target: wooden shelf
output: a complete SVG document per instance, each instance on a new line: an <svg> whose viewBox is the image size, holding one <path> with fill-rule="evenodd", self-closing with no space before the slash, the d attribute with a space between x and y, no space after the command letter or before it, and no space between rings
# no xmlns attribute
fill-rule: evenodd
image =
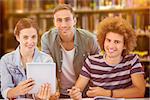
<svg viewBox="0 0 150 100"><path fill-rule="evenodd" d="M116 8L108 9L94 10L86 10L82 9L80 10L76 10L76 13L120 13L129 12L127 13L135 12L133 13L138 12L144 12L142 11L147 12L150 10L150 7L141 7L139 8L128 8L114 9Z"/></svg>
<svg viewBox="0 0 150 100"><path fill-rule="evenodd" d="M121 15L131 23L131 25L135 25L134 29L135 28L141 27L141 29L144 29L145 25L146 27L148 26L147 23L149 20L149 18L147 21L147 17L145 17L150 15L150 6L146 7L130 8L122 8L118 9L114 8L108 9L101 9L97 10L87 9L79 9L75 10L75 13L77 17L77 27L82 28L88 30L92 32L94 32L96 28L96 25L102 20L110 14L114 14L115 16L117 15ZM15 40L10 39L8 35L12 34L14 29L14 27L16 23L20 18L25 17L32 17L37 19L40 29L40 35L46 31L54 26L53 23L53 10L36 10L36 8L33 12L33 10L29 11L25 9L24 8L24 12L23 10L18 10L11 12L7 12L6 15L6 24L7 28L5 31L5 36L4 43L5 47L4 48L7 52L7 49L12 49L12 47L15 47L15 42L13 41ZM12 43L14 42L14 44L12 44L9 43L10 40L12 40ZM146 61L144 60L143 60L141 61ZM9 9L8 11L10 11Z"/></svg>
<svg viewBox="0 0 150 100"><path fill-rule="evenodd" d="M87 13L89 14L93 13L91 14L98 13L135 13L144 12L149 13L150 9L150 7L139 7L141 8L137 7L139 8L128 8L114 9L116 8L109 9L105 9L95 10L91 10L87 9L89 10L84 9L76 10L75 11L76 14L84 14ZM50 11L26 11L14 12L10 12L8 13L8 17L12 16L21 15L32 15L47 14L52 14L53 12L53 10L48 10Z"/></svg>

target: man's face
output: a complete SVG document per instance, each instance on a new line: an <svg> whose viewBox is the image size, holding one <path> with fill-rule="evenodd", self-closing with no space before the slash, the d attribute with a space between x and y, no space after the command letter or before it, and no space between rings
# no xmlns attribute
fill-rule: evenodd
<svg viewBox="0 0 150 100"><path fill-rule="evenodd" d="M60 35L63 36L69 36L71 35L68 35L73 33L73 28L76 23L76 20L74 18L72 13L68 10L59 10L61 11L57 11L54 15L54 24L55 26L58 30Z"/></svg>
<svg viewBox="0 0 150 100"><path fill-rule="evenodd" d="M104 48L107 56L111 57L112 58L120 57L122 54L123 49L125 49L124 41L124 37L121 35L117 33L111 32L110 32L106 34L106 37L104 43Z"/></svg>

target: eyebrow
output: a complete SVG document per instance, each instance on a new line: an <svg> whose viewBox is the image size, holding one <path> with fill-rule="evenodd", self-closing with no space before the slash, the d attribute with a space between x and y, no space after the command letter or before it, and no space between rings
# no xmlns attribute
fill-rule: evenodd
<svg viewBox="0 0 150 100"><path fill-rule="evenodd" d="M118 41L122 42L124 41L118 40L115 39L114 41ZM106 38L104 39L111 40L111 38L110 38Z"/></svg>
<svg viewBox="0 0 150 100"><path fill-rule="evenodd" d="M58 19L66 19L71 17L65 17L63 18L55 18Z"/></svg>

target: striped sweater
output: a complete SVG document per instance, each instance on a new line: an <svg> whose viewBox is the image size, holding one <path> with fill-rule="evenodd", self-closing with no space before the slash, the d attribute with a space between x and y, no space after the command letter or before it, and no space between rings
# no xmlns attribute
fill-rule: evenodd
<svg viewBox="0 0 150 100"><path fill-rule="evenodd" d="M143 74L144 72L142 68L142 66L137 55L133 54L126 55L120 62L121 63L112 66L107 64L104 59L104 56L97 54L99 55L92 55L90 56L86 59L81 72L81 75L86 77L90 79L90 82L92 86L97 86L102 87L102 88L111 90L115 89L119 89L126 88L132 85L131 74Z"/></svg>

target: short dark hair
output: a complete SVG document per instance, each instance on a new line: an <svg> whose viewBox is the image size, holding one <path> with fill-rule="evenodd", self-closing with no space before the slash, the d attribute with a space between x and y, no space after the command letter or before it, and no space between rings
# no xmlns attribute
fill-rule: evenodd
<svg viewBox="0 0 150 100"><path fill-rule="evenodd" d="M67 4L58 4L60 5L56 6L53 12L53 14L54 14L59 11L62 10L69 10L73 15L74 17L75 13L71 6Z"/></svg>

